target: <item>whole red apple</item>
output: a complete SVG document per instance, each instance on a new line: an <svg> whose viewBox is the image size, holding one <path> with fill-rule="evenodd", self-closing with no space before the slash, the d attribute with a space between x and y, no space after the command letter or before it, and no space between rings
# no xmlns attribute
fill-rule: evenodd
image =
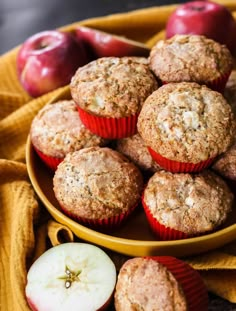
<svg viewBox="0 0 236 311"><path fill-rule="evenodd" d="M101 57L107 57L112 56L116 57L131 56L148 56L150 52L150 49L142 43L132 40L119 36L108 33L95 29L90 28L88 27L80 26L75 29L75 34L79 41L81 39L90 51L91 55L93 55L93 59Z"/></svg>
<svg viewBox="0 0 236 311"><path fill-rule="evenodd" d="M88 62L87 56L83 44L74 38L71 34L54 30L49 31L44 31L36 34L27 39L23 44L20 49L17 56L17 68L19 79L23 87L31 96L36 97L46 93L69 83L71 79L78 67L82 66Z"/></svg>
<svg viewBox="0 0 236 311"><path fill-rule="evenodd" d="M231 13L225 6L209 1L192 1L179 6L172 14L169 18L166 25L166 37L169 38L176 34L194 34L203 35L216 41L227 46L234 56L236 53L236 23Z"/></svg>

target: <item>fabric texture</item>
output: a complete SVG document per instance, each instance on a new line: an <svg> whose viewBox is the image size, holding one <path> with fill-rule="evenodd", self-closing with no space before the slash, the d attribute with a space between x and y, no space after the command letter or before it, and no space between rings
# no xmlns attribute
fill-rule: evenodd
<svg viewBox="0 0 236 311"><path fill-rule="evenodd" d="M16 70L16 57L19 47L18 47L0 57L0 192L0 234L1 238L0 249L1 260L0 265L1 276L0 297L0 309L7 311L24 311L29 310L24 293L26 282L27 271L34 260L44 252L47 248L60 243L76 239L67 227L56 222L52 219L37 198L28 177L25 161L25 146L32 119L48 100L59 93L63 88L56 90L33 100L22 88L18 80ZM143 9L131 12L87 20L64 27L60 30L73 31L76 25L81 24L130 38L145 43L150 47L158 40L164 36L164 29L167 18L177 6L175 5ZM214 251L190 258L186 258L187 262L200 272L209 290L222 297L236 303L236 240L235 242ZM236 15L236 5L235 0L219 0L215 1L226 5ZM118 268L127 259L122 255L111 253L111 257L116 263Z"/></svg>

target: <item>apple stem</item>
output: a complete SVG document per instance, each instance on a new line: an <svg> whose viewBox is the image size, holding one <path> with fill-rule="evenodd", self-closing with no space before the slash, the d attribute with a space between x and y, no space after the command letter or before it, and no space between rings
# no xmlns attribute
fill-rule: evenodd
<svg viewBox="0 0 236 311"><path fill-rule="evenodd" d="M36 47L37 50L40 50L45 48L49 45L45 42L40 42Z"/></svg>
<svg viewBox="0 0 236 311"><path fill-rule="evenodd" d="M80 281L79 276L80 275L82 271L80 270L76 271L78 272L73 272L71 269L70 270L66 264L65 270L65 274L67 274L58 278L65 281L65 288L67 289L71 287L72 283L76 281L78 282Z"/></svg>
<svg viewBox="0 0 236 311"><path fill-rule="evenodd" d="M196 11L200 12L205 10L206 9L202 6L191 6L190 8L195 11Z"/></svg>

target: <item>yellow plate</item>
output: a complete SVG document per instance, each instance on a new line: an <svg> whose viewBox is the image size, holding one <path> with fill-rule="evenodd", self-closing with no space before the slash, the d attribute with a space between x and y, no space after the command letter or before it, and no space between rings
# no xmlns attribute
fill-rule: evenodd
<svg viewBox="0 0 236 311"><path fill-rule="evenodd" d="M33 186L40 199L54 219L60 223L66 225L73 231L75 235L81 239L120 253L132 256L161 255L170 255L180 257L201 253L217 248L236 239L236 209L230 216L228 221L222 229L210 234L199 237L173 241L156 241L149 229L144 213L141 209L129 220L125 226L110 235L104 234L88 228L79 224L63 214L54 195L52 181L53 177L53 173L49 171L36 154L28 137L26 148L26 162L29 176ZM70 93L68 88L49 102L54 102L60 99L70 99Z"/></svg>

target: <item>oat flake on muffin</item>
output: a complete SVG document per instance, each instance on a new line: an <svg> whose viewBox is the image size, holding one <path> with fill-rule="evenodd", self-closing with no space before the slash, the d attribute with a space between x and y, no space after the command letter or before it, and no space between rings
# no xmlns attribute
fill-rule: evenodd
<svg viewBox="0 0 236 311"><path fill-rule="evenodd" d="M114 57L104 57L91 62L88 64L78 69L71 81L71 93L73 98L79 107L90 113L103 117L121 118L133 115L139 112L145 99L158 87L157 82L154 76L151 72L149 68L145 63L146 60L141 61L136 57L124 57L120 58Z"/></svg>
<svg viewBox="0 0 236 311"><path fill-rule="evenodd" d="M198 163L214 157L226 151L233 142L235 131L235 120L230 106L221 94L210 89L205 86L201 86L195 83L181 82L183 83L170 83L163 86L149 96L145 102L138 119L138 130L146 145L162 156L170 160L191 163Z"/></svg>

